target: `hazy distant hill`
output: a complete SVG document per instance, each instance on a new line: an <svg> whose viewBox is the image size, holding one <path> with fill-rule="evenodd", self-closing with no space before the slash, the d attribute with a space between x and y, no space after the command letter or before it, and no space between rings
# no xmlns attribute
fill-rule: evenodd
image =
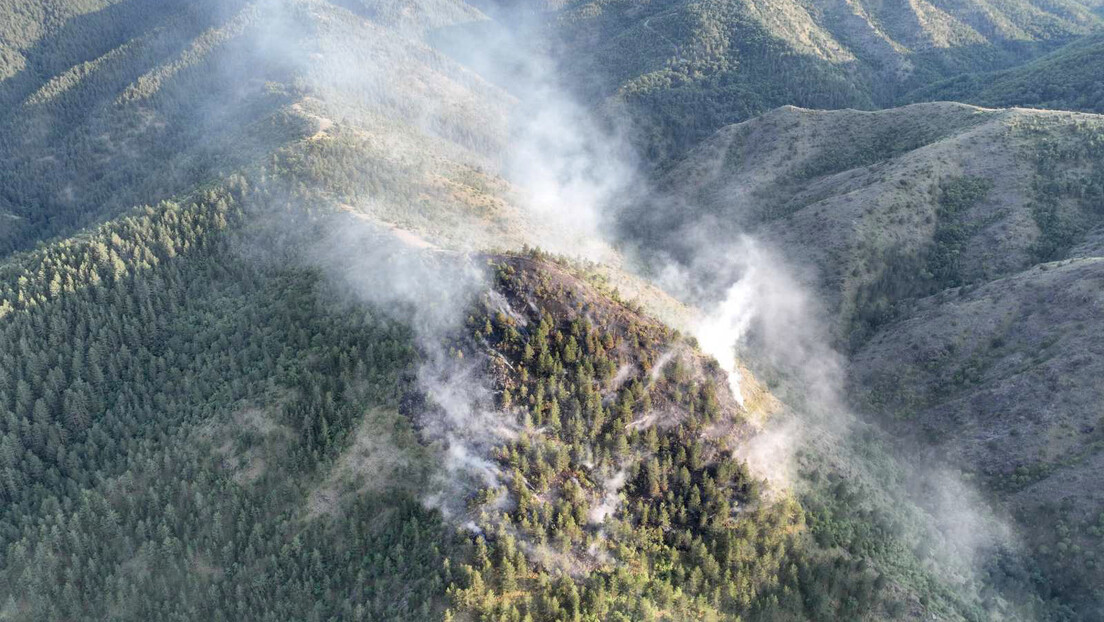
<svg viewBox="0 0 1104 622"><path fill-rule="evenodd" d="M725 124L736 122L784 104L813 108L869 108L893 105L902 94L943 78L1016 65L1102 26L1101 18L1084 5L1073 1L1047 2L1018 1L1001 3L955 2L874 3L826 0L817 2L725 0L717 3L670 0L640 4L610 0L568 3L558 17L572 61L567 64L583 84L590 84L595 97L619 100L641 124L654 158L680 151Z"/></svg>
<svg viewBox="0 0 1104 622"><path fill-rule="evenodd" d="M1104 35L1089 35L1025 65L1003 71L965 75L918 90L907 97L917 100L957 100L989 106L1023 106L1103 113L1104 109Z"/></svg>
<svg viewBox="0 0 1104 622"><path fill-rule="evenodd" d="M224 176L242 166L255 165L282 148L310 136L341 135L328 158L387 142L399 149L375 149L362 160L403 162L412 167L411 156L449 176L447 160L478 165L501 141L503 95L425 44L420 36L429 25L419 14L374 2L371 22L362 3L243 2L159 3L119 2L67 17L30 2L45 13L24 16L26 36L14 38L27 62L0 84L0 161L3 165L0 207L24 222L24 244L7 238L5 250L95 223L135 204L163 199ZM471 19L479 13L457 2L449 11L432 6L431 19ZM427 93L448 93L450 107L440 109ZM422 175L400 174L403 186L427 181ZM295 161L316 160L322 153L307 144L309 154Z"/></svg>

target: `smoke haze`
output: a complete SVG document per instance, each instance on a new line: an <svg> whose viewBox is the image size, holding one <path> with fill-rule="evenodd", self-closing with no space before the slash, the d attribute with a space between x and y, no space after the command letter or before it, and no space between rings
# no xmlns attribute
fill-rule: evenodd
<svg viewBox="0 0 1104 622"><path fill-rule="evenodd" d="M674 216L687 212L683 200L646 186L628 143L625 120L600 118L571 96L543 48L540 23L525 18L504 27L477 13L450 9L441 14L423 13L408 28L417 35L413 44L386 33L368 49L346 48L336 38L311 51L299 51L286 62L306 64L305 76L312 90L323 93L334 119L393 117L451 145L449 155L475 165L489 167L509 182L531 233L530 242L559 253L621 264L620 249L637 259L637 269L701 313L689 328L704 352L716 358L728 376L733 393L743 404L741 368L748 366L786 406L735 453L772 486L803 492L801 454L815 453L835 471L874 490L870 504L906 504L915 511L917 533L937 535L940 559L971 574L979 551L1007 539L1008 532L961 479L946 472L917 468L906 483L893 483L881 473L881 461L897 464L884 452L871 461L850 437L857 423L844 394L846 359L832 347L826 315L805 267L788 265L785 252L747 232L720 236L710 222L684 223L678 230L626 236L616 229L624 206L636 202ZM418 417L427 439L440 445L445 466L427 502L458 519L465 517L461 501L475 487L500 488L505 477L489 457L491 449L519 432L513 418L497 412L479 361L461 359L449 347L450 335L463 326L464 312L488 286L482 273L464 256L413 249L348 217L333 227L311 255L311 261L347 291L412 323L423 358L416 380L428 403ZM588 518L598 524L616 510L624 473L609 474L603 499ZM438 82L409 86L411 49L418 62L433 67ZM293 30L298 21L290 14L275 22ZM276 29L273 40L296 40L295 35ZM430 26L450 25L420 39ZM748 200L746 194L734 193L733 202ZM269 0L269 6L286 7L289 3Z"/></svg>

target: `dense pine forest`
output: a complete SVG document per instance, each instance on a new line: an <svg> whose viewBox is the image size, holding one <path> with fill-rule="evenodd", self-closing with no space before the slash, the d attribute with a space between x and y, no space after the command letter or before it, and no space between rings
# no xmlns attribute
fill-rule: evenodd
<svg viewBox="0 0 1104 622"><path fill-rule="evenodd" d="M11 0L0 3L0 620L422 620L530 622L622 620L1095 620L1104 615L1104 494L1098 482L1102 437L1104 178L1100 43L1104 14L1096 0L912 3L673 0L530 2L439 0Z"/></svg>

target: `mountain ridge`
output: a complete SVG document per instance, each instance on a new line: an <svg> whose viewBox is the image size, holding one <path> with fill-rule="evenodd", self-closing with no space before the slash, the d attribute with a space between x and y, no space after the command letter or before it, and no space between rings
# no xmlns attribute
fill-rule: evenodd
<svg viewBox="0 0 1104 622"><path fill-rule="evenodd" d="M720 132L670 170L662 200L681 206L672 219L651 217L647 206L626 216L626 239L680 253L695 242L694 229L677 224L704 220L717 236L748 229L775 246L800 268L805 283L821 292L841 346L848 353L849 395L859 410L938 463L954 465L975 477L984 493L1015 516L1031 548L1056 579L1051 589L1085 595L1097 577L1092 555L1101 494L1086 475L1099 460L1095 336L1101 322L1091 284L1100 279L1101 185L1099 146L1104 117L1086 113L1025 109L988 109L956 103L924 103L882 111L810 111L788 106ZM1062 516L1063 534L1058 538L1043 515ZM1070 551L1087 552L1071 564Z"/></svg>
<svg viewBox="0 0 1104 622"><path fill-rule="evenodd" d="M1049 65L1072 36L1090 47L1100 19L1075 2L774 2L544 2L542 10L446 0L275 0L199 3L28 2L0 51L0 151L0 618L563 619L1090 619L1099 612L1100 448L1097 290L1104 226L1104 116L939 102L890 107L918 86L965 73Z"/></svg>

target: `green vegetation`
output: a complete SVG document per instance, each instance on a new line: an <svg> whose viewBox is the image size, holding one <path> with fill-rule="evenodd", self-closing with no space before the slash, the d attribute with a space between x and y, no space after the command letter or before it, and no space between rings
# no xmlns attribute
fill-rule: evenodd
<svg viewBox="0 0 1104 622"><path fill-rule="evenodd" d="M503 314L471 320L476 342L506 357L519 370L503 380L500 402L533 429L547 429L500 448L498 462L513 473L509 493L517 504L469 547L413 498L431 472L406 418L385 419L414 460L378 491L354 495L317 514L311 497L344 452L368 409L400 407L415 354L406 329L362 308L322 304L317 274L245 260L233 252L235 232L247 218L240 205L265 199L237 180L230 191L207 191L194 202L146 208L82 236L13 258L2 266L4 322L0 382L4 512L0 515L4 614L21 619L112 617L124 619L271 619L331 617L378 620L440 617L447 607L555 620L566 613L645 619L649 616L781 611L824 619L861 613L880 600L876 571L834 563L831 555L806 551L802 509L791 500L771 501L759 495L760 484L705 431L708 426L740 424L719 394L723 375L689 351L665 368L653 386L645 384L661 351L678 343L672 332L581 289L572 289L560 270L521 258L498 260L499 287L512 300L534 298L551 310L531 315L528 330ZM599 527L588 517L605 492L600 475L625 465L624 498ZM667 406L680 421L674 426L633 427L646 406ZM559 576L564 564L592 564L594 555L611 559L577 585ZM622 364L639 366L607 402L604 396ZM605 322L595 327L562 305L573 298ZM473 512L503 491L485 491L471 503Z"/></svg>
<svg viewBox="0 0 1104 622"><path fill-rule="evenodd" d="M1104 23L1082 6L1044 7L1024 2L1005 2L998 8L969 2L937 15L914 6L859 2L857 11L832 7L811 8L798 2L778 0L766 6L743 0L709 1L665 0L643 4L621 0L569 1L557 15L568 71L593 99L615 101L638 124L638 138L651 162L665 163L723 126L745 120L784 104L821 109L888 107L906 101L945 100L940 91L916 91L945 78L1021 65ZM1095 79L1091 63L1078 68L1090 83ZM971 95L984 84L978 80L965 90Z"/></svg>
<svg viewBox="0 0 1104 622"><path fill-rule="evenodd" d="M82 236L8 261L2 266L0 359L0 613L13 619L111 618L122 619L301 619L337 617L379 620L428 616L442 609L448 531L411 495L427 472L415 465L375 494L359 495L337 520L307 518L307 499L369 408L397 408L414 353L406 329L362 310L322 304L317 275L293 268L265 267L238 257L225 230L241 220L244 189L206 193L194 203L148 208Z"/></svg>
<svg viewBox="0 0 1104 622"><path fill-rule="evenodd" d="M1050 134L1044 139L1031 142L1028 156L1034 159L1037 175L1034 184L1035 200L1032 213L1040 235L1031 249L1039 262L1061 258L1080 238L1087 231L1104 221L1104 131L1098 125L1081 122L1065 128L1058 135ZM1043 122L1039 126L1026 129L1028 133L1045 131L1047 123Z"/></svg>
<svg viewBox="0 0 1104 622"><path fill-rule="evenodd" d="M948 180L941 184L936 226L932 247L928 252L926 278L932 281L934 291L964 284L960 257L968 240L989 223L991 219L968 217L966 212L983 200L993 187L993 180L977 177L961 177Z"/></svg>
<svg viewBox="0 0 1104 622"><path fill-rule="evenodd" d="M723 385L724 375L671 331L614 302L603 302L565 270L527 257L495 258L496 287L517 311L496 310L468 319L473 341L499 356L499 405L516 416L523 431L495 453L507 481L501 489L487 489L476 495L470 507L488 538L477 538L476 555L450 591L454 608L493 619L522 620L592 619L596 620L729 619L733 617L834 619L869 615L891 599L876 569L812 546L805 534L803 509L792 499L771 499L728 448L745 424Z"/></svg>
<svg viewBox="0 0 1104 622"><path fill-rule="evenodd" d="M135 205L171 198L231 172L270 149L302 135L308 128L299 120L277 111L290 100L290 92L270 88L265 82L287 78L279 66L257 66L252 80L229 80L238 69L233 60L249 55L248 26L256 26L257 13L242 9L244 0L229 3L120 2L45 28L25 51L28 66L0 85L0 210L20 218L20 236L0 235L0 255L101 222Z"/></svg>
<svg viewBox="0 0 1104 622"><path fill-rule="evenodd" d="M992 218L978 218L968 212L989 193L993 186L991 179L976 177L955 177L943 181L939 188L936 226L931 242L921 251L915 254L898 252L891 254L878 278L863 286L856 295L855 312L849 332L852 347L856 347L880 328L898 318L903 308L907 308L915 298L929 295L966 284L962 272L961 257L969 240L980 230L991 222Z"/></svg>
<svg viewBox="0 0 1104 622"><path fill-rule="evenodd" d="M911 101L955 100L996 107L1019 106L1104 113L1104 35L1097 34L1078 39L1059 49L1022 66L996 72L967 74L920 89L907 97Z"/></svg>
<svg viewBox="0 0 1104 622"><path fill-rule="evenodd" d="M568 10L560 17L566 50L577 56L567 68L573 73L604 78L595 96L615 95L629 116L638 122L641 142L650 160L660 163L683 152L724 125L742 121L780 105L790 104L813 108L873 108L868 78L812 55L796 54L790 45L748 14L742 2L731 1L706 3L672 1L649 4L643 11L631 10L628 2L607 1L583 4ZM576 82L593 84L593 78Z"/></svg>
<svg viewBox="0 0 1104 622"><path fill-rule="evenodd" d="M599 619L750 615L829 619L858 616L882 606L898 612L877 569L813 547L804 534L804 512L794 500L765 498L744 465L729 456L727 435L742 426L718 371L667 329L595 294L551 263L522 257L494 259L498 288L518 308L528 308L525 324L502 312L473 311L468 344L504 358L499 401L529 431L499 449L494 459L510 476L506 490L485 490L469 502L487 537L458 538L414 497L432 472L406 417L382 418L411 460L377 489L344 497L318 511L314 498L372 409L397 409L411 390L408 371L416 356L405 328L361 307L325 303L315 273L241 258L234 251L236 231L252 218L240 207L265 198L239 181L228 191L209 191L192 203L147 208L74 239L16 257L3 265L5 317L0 382L4 511L1 516L4 614L21 619L112 617L123 619L270 619L339 617L371 620L448 618L447 609L538 620L574 615ZM601 522L590 512L607 501L609 477L623 469L623 486ZM670 413L671 420L637 425L655 407ZM674 361L655 367L668 347L682 352ZM626 364L634 371L613 384Z"/></svg>

